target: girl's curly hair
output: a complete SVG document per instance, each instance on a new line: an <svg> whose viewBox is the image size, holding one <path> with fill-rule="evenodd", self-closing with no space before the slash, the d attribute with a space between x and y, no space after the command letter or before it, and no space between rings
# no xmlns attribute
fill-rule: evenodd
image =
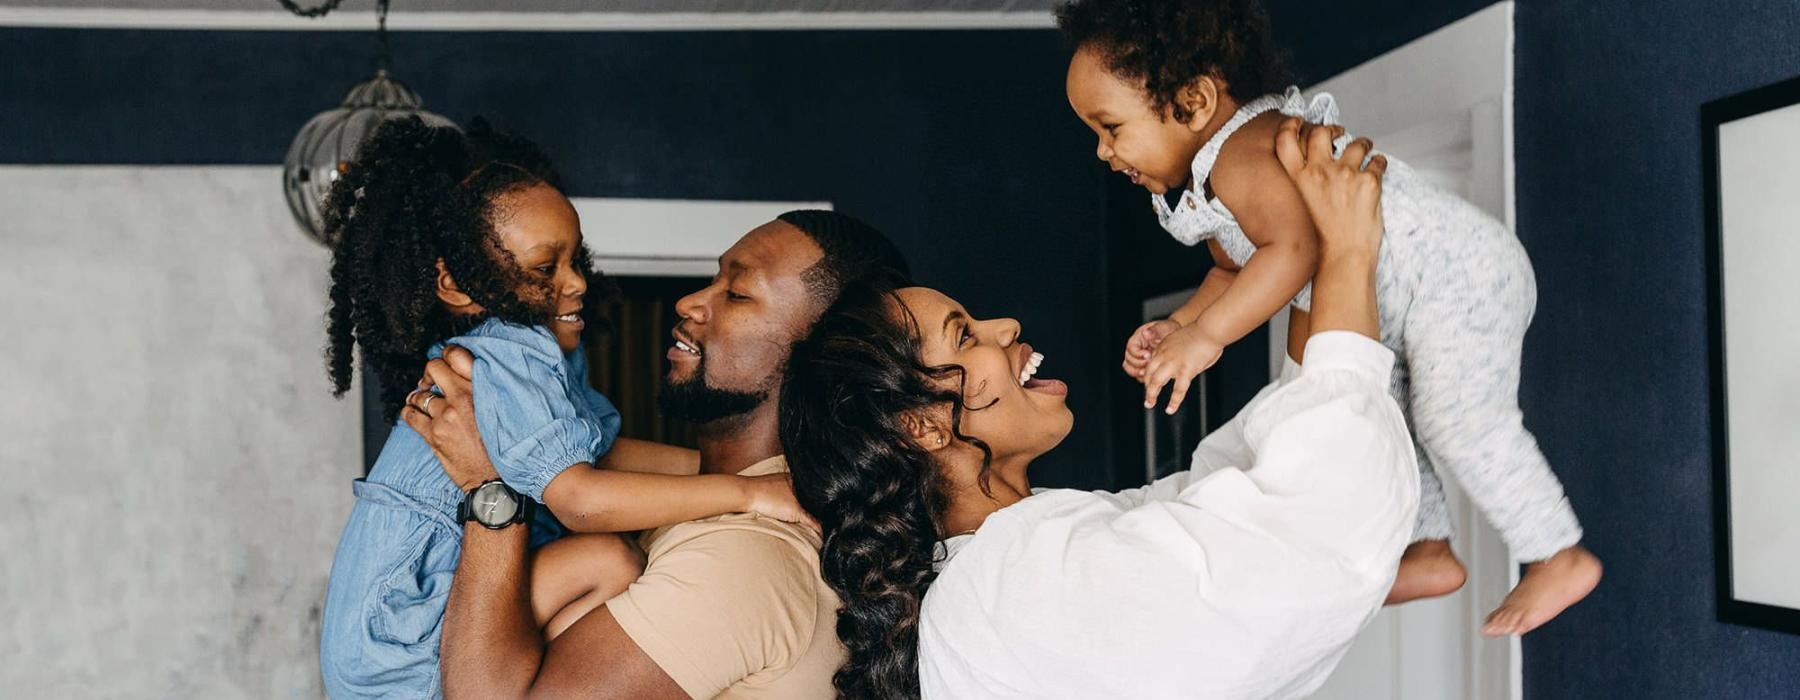
<svg viewBox="0 0 1800 700"><path fill-rule="evenodd" d="M414 116L385 121L362 145L358 156L327 193L324 221L330 238L336 240L330 274L327 365L334 395L341 396L350 387L355 346L361 346L364 371L379 384L385 419L392 423L420 374L428 348L491 317L528 325L545 325L555 313L549 283L523 270L498 241L493 224L500 212L496 202L504 195L542 184L556 187L559 179L544 151L526 139L494 130L482 119L473 120L466 134L450 126L433 127ZM576 250L576 265L589 279L586 313L590 332L604 332L608 325L597 313L617 290L592 264L584 248ZM459 287L486 310L479 318L449 313L435 295L440 260Z"/></svg>
<svg viewBox="0 0 1800 700"><path fill-rule="evenodd" d="M1126 80L1142 82L1155 111L1169 108L1178 121L1191 117L1177 100L1179 91L1202 76L1223 79L1229 96L1242 103L1281 89L1293 81L1286 57L1273 43L1268 17L1258 0L1075 0L1056 8L1058 24L1076 49L1091 47L1101 52L1113 73Z"/></svg>
<svg viewBox="0 0 1800 700"><path fill-rule="evenodd" d="M849 661L835 674L834 683L841 698L919 698L918 662L919 623L924 595L935 577L939 520L947 505L943 478L934 457L912 440L901 418L911 412L947 405L951 408L951 433L986 454L980 476L984 491L992 453L984 442L961 433L961 419L966 408L963 401L965 375L961 366L926 366L919 361L918 323L893 294L893 282L877 277L852 282L792 352L780 394L780 433L797 500L822 525L821 573L841 601L836 632L849 651Z"/></svg>

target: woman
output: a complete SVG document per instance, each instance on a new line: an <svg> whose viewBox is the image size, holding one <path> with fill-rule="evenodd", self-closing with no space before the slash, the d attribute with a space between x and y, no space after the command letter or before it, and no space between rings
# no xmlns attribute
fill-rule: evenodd
<svg viewBox="0 0 1800 700"><path fill-rule="evenodd" d="M837 630L851 657L834 681L844 697L1048 698L1292 697L1315 690L1381 604L1410 535L1418 503L1415 456L1400 411L1386 391L1394 355L1379 344L1373 280L1380 240L1379 157L1361 167L1371 145L1361 140L1333 160L1330 130L1309 132L1303 154L1297 121L1281 127L1276 148L1320 229L1322 252L1306 366L1286 371L1197 453L1207 472L1183 473L1125 492L1032 491L1027 475L1032 460L1059 444L1073 425L1062 382L1035 378L1039 362L1012 319L975 320L952 299L926 288L850 290L795 351L782 392L782 436L798 498L824 527L823 574L843 601Z"/></svg>

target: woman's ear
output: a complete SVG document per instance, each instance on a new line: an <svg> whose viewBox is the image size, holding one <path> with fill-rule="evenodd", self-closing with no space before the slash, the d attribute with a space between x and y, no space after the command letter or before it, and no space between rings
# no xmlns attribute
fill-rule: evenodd
<svg viewBox="0 0 1800 700"><path fill-rule="evenodd" d="M903 425L914 442L927 452L934 452L950 445L950 431L933 416L920 412L909 412L902 416Z"/></svg>
<svg viewBox="0 0 1800 700"><path fill-rule="evenodd" d="M448 271L444 262L440 257L435 264L438 272L435 287L436 295L451 311L461 314L469 314L480 313L483 309L469 295L460 289Z"/></svg>
<svg viewBox="0 0 1800 700"><path fill-rule="evenodd" d="M1223 85L1218 79L1210 76L1200 76L1177 93L1177 104L1189 115L1183 124L1194 132L1201 132L1219 110L1219 103Z"/></svg>

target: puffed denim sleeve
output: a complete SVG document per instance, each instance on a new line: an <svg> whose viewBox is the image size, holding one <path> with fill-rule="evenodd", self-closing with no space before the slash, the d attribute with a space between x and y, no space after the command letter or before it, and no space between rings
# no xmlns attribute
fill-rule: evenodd
<svg viewBox="0 0 1800 700"><path fill-rule="evenodd" d="M601 396L596 407L584 385L575 385L572 371L552 336L544 329L491 321L448 343L466 348L475 356L472 384L477 426L493 464L507 485L541 502L548 482L573 465L594 462L610 448L619 430L618 412Z"/></svg>
<svg viewBox="0 0 1800 700"><path fill-rule="evenodd" d="M578 350L565 356L570 373L572 392L586 403L591 413L601 424L603 429L607 434L616 436L621 430L621 416L617 409L603 394L592 388L588 379L589 369L586 353Z"/></svg>

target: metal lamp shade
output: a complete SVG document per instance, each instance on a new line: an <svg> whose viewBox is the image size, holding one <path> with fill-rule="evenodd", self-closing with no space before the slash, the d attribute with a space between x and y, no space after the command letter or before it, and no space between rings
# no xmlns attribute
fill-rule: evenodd
<svg viewBox="0 0 1800 700"><path fill-rule="evenodd" d="M323 223L323 203L330 188L348 168L365 138L386 120L416 114L429 126L456 126L444 117L423 110L419 96L382 69L371 78L353 87L338 107L318 114L302 127L289 149L284 162L283 182L288 204L297 222L311 237L329 247L336 243L325 231Z"/></svg>

